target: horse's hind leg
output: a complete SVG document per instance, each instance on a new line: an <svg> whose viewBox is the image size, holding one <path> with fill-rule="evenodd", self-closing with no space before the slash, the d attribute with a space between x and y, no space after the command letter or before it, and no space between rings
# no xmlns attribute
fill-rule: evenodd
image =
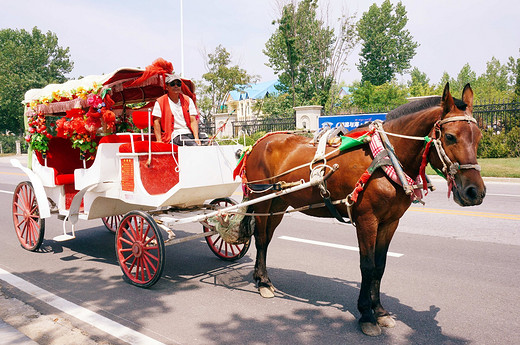
<svg viewBox="0 0 520 345"><path fill-rule="evenodd" d="M255 245L257 250L255 267L253 277L257 283L259 291L262 297L267 298L273 298L275 289L268 276L266 265L267 249L274 233L275 228L279 225L284 215L274 215L272 216L257 216L255 224ZM287 206L283 207L280 202L274 202L269 202L263 203L255 208L256 213L278 212L287 208Z"/></svg>

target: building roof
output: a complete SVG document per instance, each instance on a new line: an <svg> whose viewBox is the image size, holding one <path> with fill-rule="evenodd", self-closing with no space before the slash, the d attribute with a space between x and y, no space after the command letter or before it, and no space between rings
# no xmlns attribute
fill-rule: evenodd
<svg viewBox="0 0 520 345"><path fill-rule="evenodd" d="M278 80L274 80L265 82L253 84L239 85L235 85L235 90L229 92L229 95L233 100L238 101L248 99L262 99L270 94L277 94L278 90L276 89L276 85L280 84Z"/></svg>

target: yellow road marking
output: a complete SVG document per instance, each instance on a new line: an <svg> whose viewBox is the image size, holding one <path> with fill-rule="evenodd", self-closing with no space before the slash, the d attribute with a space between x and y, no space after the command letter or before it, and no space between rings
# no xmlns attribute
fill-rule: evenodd
<svg viewBox="0 0 520 345"><path fill-rule="evenodd" d="M411 207L409 210L417 212L432 213L440 214L459 215L476 217L491 218L505 219L514 220L520 220L520 215L509 214L495 213L482 212L470 211L459 210L439 209L429 208Z"/></svg>
<svg viewBox="0 0 520 345"><path fill-rule="evenodd" d="M15 175L22 176L26 176L26 174L25 173L13 172L0 172L0 174L9 175Z"/></svg>

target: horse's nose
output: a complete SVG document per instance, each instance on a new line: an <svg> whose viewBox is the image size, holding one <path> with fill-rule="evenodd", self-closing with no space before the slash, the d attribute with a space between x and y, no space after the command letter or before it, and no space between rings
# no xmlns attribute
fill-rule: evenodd
<svg viewBox="0 0 520 345"><path fill-rule="evenodd" d="M468 185L464 190L464 194L467 200L471 200L475 206L476 205L481 204L485 195L485 189L484 189L480 192L478 188L474 185Z"/></svg>

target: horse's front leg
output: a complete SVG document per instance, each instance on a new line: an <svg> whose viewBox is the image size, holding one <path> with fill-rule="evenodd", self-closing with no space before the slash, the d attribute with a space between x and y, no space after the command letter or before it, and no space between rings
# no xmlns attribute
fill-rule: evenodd
<svg viewBox="0 0 520 345"><path fill-rule="evenodd" d="M372 282L371 291L372 309L378 325L389 328L395 327L395 321L384 308L381 303L380 296L380 288L381 282L385 269L388 249L392 238L398 225L398 221L387 224L380 224L379 226L376 243L375 254L375 275Z"/></svg>
<svg viewBox="0 0 520 345"><path fill-rule="evenodd" d="M362 332L370 336L377 336L381 334L381 330L374 315L373 310L372 294L376 276L375 252L375 248L377 233L377 226L376 222L364 221L358 218L356 228L360 253L361 285L358 301L358 309L361 314L359 322Z"/></svg>

